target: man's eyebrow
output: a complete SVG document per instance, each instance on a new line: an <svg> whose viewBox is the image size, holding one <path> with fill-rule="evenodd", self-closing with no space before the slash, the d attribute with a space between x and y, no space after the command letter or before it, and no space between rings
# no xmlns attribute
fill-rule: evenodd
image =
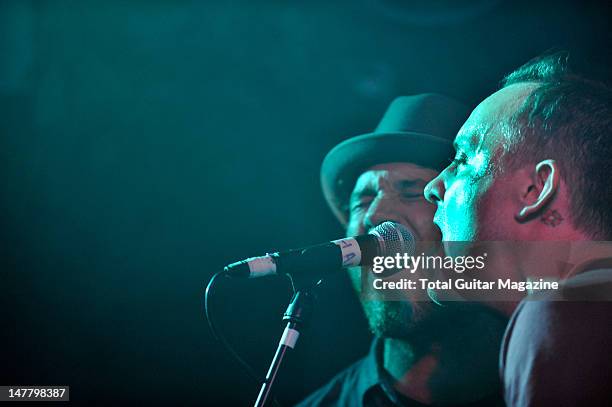
<svg viewBox="0 0 612 407"><path fill-rule="evenodd" d="M465 133L458 137L459 141L458 143L456 138L453 142L453 147L455 151L464 150L477 150L480 146L481 142L483 139L482 135L483 135L482 131L478 129L473 129L469 131L469 135L465 134ZM477 139L477 143L472 143Z"/></svg>
<svg viewBox="0 0 612 407"><path fill-rule="evenodd" d="M463 140L458 143L455 141L453 141L453 147L455 151L455 152L469 150L470 145Z"/></svg>
<svg viewBox="0 0 612 407"><path fill-rule="evenodd" d="M395 182L394 185L395 189L400 191L403 190L416 188L420 188L422 189L426 186L428 182L426 180L419 178L415 178L411 179L403 179Z"/></svg>
<svg viewBox="0 0 612 407"><path fill-rule="evenodd" d="M364 196L372 196L376 195L376 194L375 190L371 187L370 186L366 186L366 187L354 190L351 194L349 200L350 201L354 201L359 199Z"/></svg>

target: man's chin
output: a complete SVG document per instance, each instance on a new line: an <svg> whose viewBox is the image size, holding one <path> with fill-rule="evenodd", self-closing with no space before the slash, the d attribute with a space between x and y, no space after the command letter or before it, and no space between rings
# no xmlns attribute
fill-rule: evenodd
<svg viewBox="0 0 612 407"><path fill-rule="evenodd" d="M429 340L448 336L450 330L466 326L476 321L486 321L481 325L485 326L492 321L499 323L502 332L508 318L480 303L461 301L450 302L441 307L432 302L380 301L364 301L362 303L371 332L377 337L410 340L429 338Z"/></svg>
<svg viewBox="0 0 612 407"><path fill-rule="evenodd" d="M363 302L363 307L371 331L376 337L404 339L409 338L414 331L418 329L421 322L427 319L433 310L432 303L426 302L417 302L411 303L403 301L381 301L373 300Z"/></svg>

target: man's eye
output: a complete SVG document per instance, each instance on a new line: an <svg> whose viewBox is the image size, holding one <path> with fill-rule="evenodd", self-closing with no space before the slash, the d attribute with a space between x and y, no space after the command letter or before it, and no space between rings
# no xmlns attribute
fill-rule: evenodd
<svg viewBox="0 0 612 407"><path fill-rule="evenodd" d="M401 194L402 198L406 199L410 199L419 198L419 199L423 197L423 192L421 191L419 192L405 192Z"/></svg>
<svg viewBox="0 0 612 407"><path fill-rule="evenodd" d="M361 209L368 206L370 202L371 201L367 201L363 200L365 201L359 201L352 203L350 209L351 211L355 211Z"/></svg>
<svg viewBox="0 0 612 407"><path fill-rule="evenodd" d="M462 165L467 163L467 155L463 153L458 153L452 161L451 165L455 165L457 166Z"/></svg>

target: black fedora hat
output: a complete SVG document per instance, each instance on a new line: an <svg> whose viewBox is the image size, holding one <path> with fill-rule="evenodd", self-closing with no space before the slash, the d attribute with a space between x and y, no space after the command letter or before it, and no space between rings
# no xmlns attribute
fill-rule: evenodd
<svg viewBox="0 0 612 407"><path fill-rule="evenodd" d="M429 93L395 98L389 106L378 126L374 132L350 138L335 146L324 158L321 168L321 181L324 196L332 210L341 223L346 224L348 219L347 203L358 176L368 168L375 165L393 162L409 162L433 169L440 170L444 168L453 154L452 142L457 132L470 113L468 107L455 100L440 94Z"/></svg>

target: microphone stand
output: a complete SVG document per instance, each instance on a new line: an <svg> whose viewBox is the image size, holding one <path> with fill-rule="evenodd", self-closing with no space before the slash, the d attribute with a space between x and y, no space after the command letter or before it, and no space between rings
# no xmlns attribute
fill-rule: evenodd
<svg viewBox="0 0 612 407"><path fill-rule="evenodd" d="M310 316L315 297L312 291L312 286L296 290L283 316L283 321L288 321L280 340L276 351L254 406L257 407L263 407L268 399L279 369L285 356L289 350L294 348L300 335L300 331Z"/></svg>

